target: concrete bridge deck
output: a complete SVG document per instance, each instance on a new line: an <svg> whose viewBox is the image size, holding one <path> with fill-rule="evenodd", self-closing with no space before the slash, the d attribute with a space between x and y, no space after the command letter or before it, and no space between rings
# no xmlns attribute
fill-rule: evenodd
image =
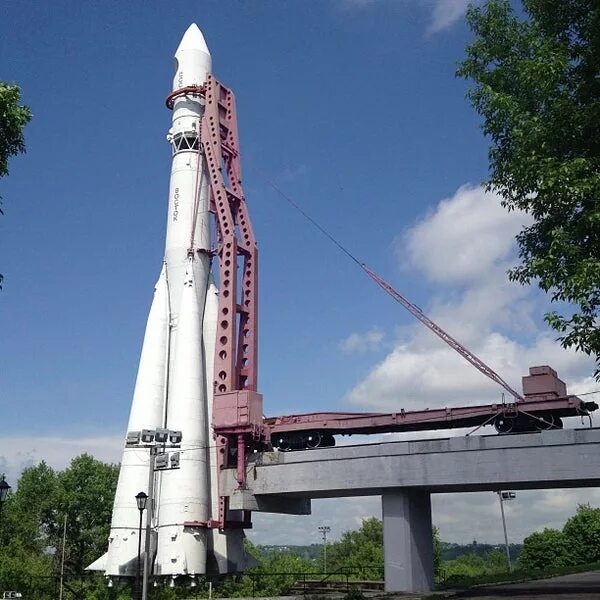
<svg viewBox="0 0 600 600"><path fill-rule="evenodd" d="M438 492L462 492L509 489L547 489L567 487L588 487L600 485L600 428L585 428L522 434L456 437L452 438L391 442L284 453L278 452L255 454L248 465L248 490L238 491L233 470L223 471L221 483L224 494L230 497L230 508L301 514L309 514L311 498L374 495L382 495L386 591L425 592L433 588L433 556L430 494Z"/></svg>
<svg viewBox="0 0 600 600"><path fill-rule="evenodd" d="M475 436L409 441L400 441L292 452L277 452L256 454L249 463L248 480L254 494L319 498L358 495L379 495L390 488L417 488L437 492L498 490L505 488L524 489L597 486L600 482L600 428L585 428L522 434ZM232 495L236 486L233 471L228 471L224 478L225 494Z"/></svg>

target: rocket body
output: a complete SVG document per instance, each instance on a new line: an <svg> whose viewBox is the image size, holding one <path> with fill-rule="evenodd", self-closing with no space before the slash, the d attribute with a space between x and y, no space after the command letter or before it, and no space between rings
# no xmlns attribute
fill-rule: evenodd
<svg viewBox="0 0 600 600"><path fill-rule="evenodd" d="M218 310L218 293L211 271L210 189L205 160L199 142L200 124L204 108L204 97L197 94L176 95L173 102L172 124L167 136L173 151L169 190L164 264L157 284L147 323L127 431L162 428L181 431L180 468L154 473L155 503L143 513L143 527L148 517L152 528L151 561L153 574L173 578L213 572L224 573L242 570L244 558L242 531L222 532L185 523L218 519L217 459L212 430L212 386ZM140 491L148 492L149 466L149 449L125 447L114 504L108 552L87 569L104 570L107 577L136 576L139 516L135 496ZM186 87L203 85L211 71L211 57L201 32L194 23L185 33L175 54L175 73L172 89L176 91Z"/></svg>

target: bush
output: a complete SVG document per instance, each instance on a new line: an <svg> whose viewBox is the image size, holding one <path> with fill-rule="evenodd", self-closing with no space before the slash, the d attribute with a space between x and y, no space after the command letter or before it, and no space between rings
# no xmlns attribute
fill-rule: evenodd
<svg viewBox="0 0 600 600"><path fill-rule="evenodd" d="M572 563L572 559L569 555L567 547L565 535L560 531L553 529L545 529L542 531L533 533L524 540L524 544L518 560L519 567L525 570L540 570L546 568L557 568L566 566Z"/></svg>

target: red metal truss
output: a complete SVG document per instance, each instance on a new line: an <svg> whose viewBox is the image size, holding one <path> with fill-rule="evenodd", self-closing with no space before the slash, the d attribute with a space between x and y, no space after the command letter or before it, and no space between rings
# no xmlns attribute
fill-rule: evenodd
<svg viewBox="0 0 600 600"><path fill-rule="evenodd" d="M205 97L206 103L201 128L201 140L209 173L213 208L217 222L219 270L220 279L219 312L215 366L215 393L220 394L247 389L257 391L257 296L258 250L241 184L241 169L234 93L209 75L206 85ZM239 257L244 261L241 273L238 269Z"/></svg>
<svg viewBox="0 0 600 600"><path fill-rule="evenodd" d="M240 157L235 98L233 92L209 75L204 87L205 109L202 117L200 139L208 170L211 193L211 206L215 216L218 241L219 298L214 373L213 427L218 447L218 465L220 470L228 466L229 457L235 449L237 459L237 478L240 487L245 487L245 457L247 448L261 444L264 440L262 397L257 391L258 357L258 250L242 187ZM227 499L220 496L219 527L227 527Z"/></svg>

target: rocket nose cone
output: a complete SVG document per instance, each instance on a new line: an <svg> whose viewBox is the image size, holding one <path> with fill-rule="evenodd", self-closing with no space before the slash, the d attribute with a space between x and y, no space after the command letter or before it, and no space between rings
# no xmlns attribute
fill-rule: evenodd
<svg viewBox="0 0 600 600"><path fill-rule="evenodd" d="M176 51L175 56L177 56L181 51L191 50L203 52L210 56L210 52L203 35L198 26L194 23L192 23L184 34Z"/></svg>

